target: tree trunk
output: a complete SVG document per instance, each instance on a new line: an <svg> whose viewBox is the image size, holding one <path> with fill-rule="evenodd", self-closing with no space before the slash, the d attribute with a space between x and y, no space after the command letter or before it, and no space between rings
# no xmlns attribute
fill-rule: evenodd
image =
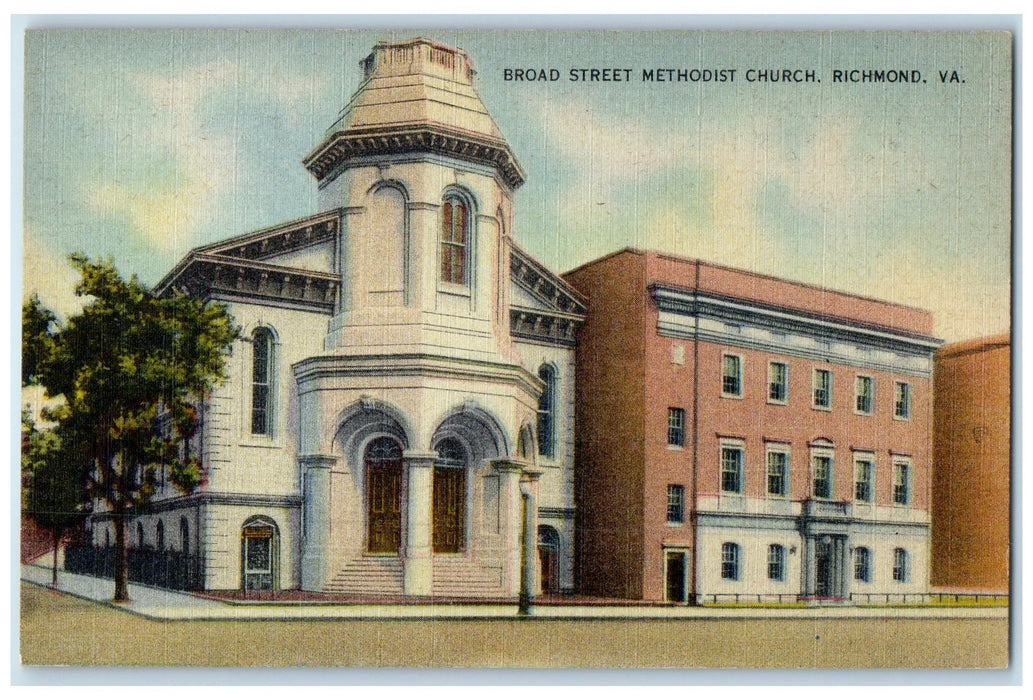
<svg viewBox="0 0 1033 700"><path fill-rule="evenodd" d="M120 507L113 511L113 521L115 532L115 545L116 549L114 573L115 589L113 602L120 603L129 602L128 585L128 558L127 525L124 508Z"/></svg>
<svg viewBox="0 0 1033 700"><path fill-rule="evenodd" d="M61 528L54 528L52 531L54 551L53 550L52 571L52 587L57 587L58 553L62 532Z"/></svg>

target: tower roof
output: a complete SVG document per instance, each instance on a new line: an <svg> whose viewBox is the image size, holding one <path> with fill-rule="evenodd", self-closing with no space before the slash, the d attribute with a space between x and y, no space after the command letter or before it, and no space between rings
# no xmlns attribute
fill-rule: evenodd
<svg viewBox="0 0 1033 700"><path fill-rule="evenodd" d="M420 151L449 155L494 166L504 181L515 190L524 182L525 175L473 86L474 67L465 51L420 38L401 42L380 42L362 62L363 81L321 143L302 161L318 180L351 158L381 154Z"/></svg>

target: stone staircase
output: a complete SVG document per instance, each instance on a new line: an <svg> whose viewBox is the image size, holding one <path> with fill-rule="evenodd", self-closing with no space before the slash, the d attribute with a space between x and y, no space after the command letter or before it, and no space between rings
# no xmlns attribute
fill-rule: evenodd
<svg viewBox="0 0 1033 700"><path fill-rule="evenodd" d="M396 596L404 594L402 560L396 557L363 556L351 561L337 573L324 590L328 593L348 595Z"/></svg>
<svg viewBox="0 0 1033 700"><path fill-rule="evenodd" d="M447 597L495 598L505 598L502 587L502 569L482 566L466 557L440 556L433 557L433 575L432 592L434 596Z"/></svg>

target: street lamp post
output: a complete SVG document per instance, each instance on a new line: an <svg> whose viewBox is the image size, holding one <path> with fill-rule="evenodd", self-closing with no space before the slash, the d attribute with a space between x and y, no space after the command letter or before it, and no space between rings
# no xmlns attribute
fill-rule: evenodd
<svg viewBox="0 0 1033 700"><path fill-rule="evenodd" d="M530 616L530 606L531 602L530 587L531 582L528 562L531 554L528 543L529 513L529 507L531 500L530 481L521 478L519 485L522 500L521 517L521 552L520 575L520 585L518 615L523 616Z"/></svg>

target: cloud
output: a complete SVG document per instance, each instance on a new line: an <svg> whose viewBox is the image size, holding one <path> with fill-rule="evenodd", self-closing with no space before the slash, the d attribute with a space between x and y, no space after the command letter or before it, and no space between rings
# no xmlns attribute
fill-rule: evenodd
<svg viewBox="0 0 1033 700"><path fill-rule="evenodd" d="M138 163L134 169L116 161L117 172L88 180L82 188L81 197L92 211L113 218L126 220L153 247L164 252L181 252L197 243L196 235L224 217L222 211L236 194L236 172L241 154L241 125L224 110L241 109L244 102L257 99L276 101L278 110L286 110L288 124L298 125L303 104L308 105L322 82L315 76L270 72L244 86L241 81L247 72L232 61L213 61L170 73L131 73L127 78L130 89L140 97L138 102L126 108L125 125L119 124L121 146L125 148L124 160Z"/></svg>
<svg viewBox="0 0 1033 700"><path fill-rule="evenodd" d="M79 278L65 256L41 241L36 233L26 226L23 238L22 283L23 300L36 293L44 304L60 316L66 318L79 312L83 308L84 299L75 295L75 287Z"/></svg>

